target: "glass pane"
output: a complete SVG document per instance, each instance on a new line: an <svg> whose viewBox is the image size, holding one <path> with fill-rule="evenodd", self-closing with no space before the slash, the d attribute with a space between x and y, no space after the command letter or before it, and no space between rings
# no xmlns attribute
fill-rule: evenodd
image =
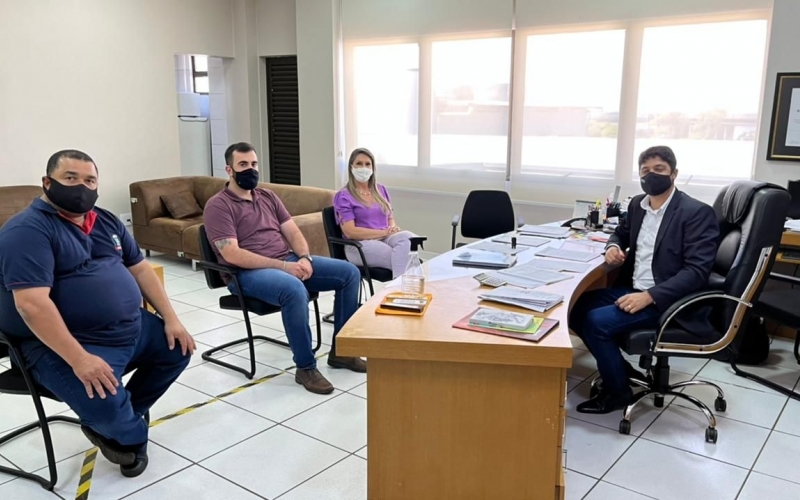
<svg viewBox="0 0 800 500"><path fill-rule="evenodd" d="M209 77L205 76L203 77L198 77L194 79L194 93L209 93Z"/></svg>
<svg viewBox="0 0 800 500"><path fill-rule="evenodd" d="M376 157L376 163L381 164L416 166L418 162L418 111L419 49L417 43L355 47L354 53L353 70L356 114L357 147L365 147L371 150Z"/></svg>
<svg viewBox="0 0 800 500"><path fill-rule="evenodd" d="M508 112L510 69L510 37L434 42L432 46L432 81L431 166L459 169L505 170L507 151Z"/></svg>
<svg viewBox="0 0 800 500"><path fill-rule="evenodd" d="M658 144L669 145L676 153L681 181L689 180L750 178L754 156L765 52L767 25L765 20L747 21L649 28L644 33L633 173L638 176L638 154L648 147Z"/></svg>
<svg viewBox="0 0 800 500"><path fill-rule="evenodd" d="M603 31L528 36L527 40L522 150L522 173L530 173L536 171L561 171L614 174L615 166L625 35L624 29Z"/></svg>
<svg viewBox="0 0 800 500"><path fill-rule="evenodd" d="M194 63L194 70L197 72L208 72L208 56L192 56Z"/></svg>

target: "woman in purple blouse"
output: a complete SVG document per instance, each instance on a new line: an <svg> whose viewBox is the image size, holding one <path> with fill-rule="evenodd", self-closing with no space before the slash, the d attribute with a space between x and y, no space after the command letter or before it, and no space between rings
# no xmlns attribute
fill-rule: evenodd
<svg viewBox="0 0 800 500"><path fill-rule="evenodd" d="M404 231L395 225L389 195L385 187L377 182L375 176L375 162L373 154L365 148L358 148L352 152L349 161L348 183L334 196L334 209L340 226L345 237L361 242L367 266L391 269L394 277L398 277L404 273L410 249L410 238L417 235L408 231ZM357 265L363 265L357 249L348 246L345 249L348 260Z"/></svg>

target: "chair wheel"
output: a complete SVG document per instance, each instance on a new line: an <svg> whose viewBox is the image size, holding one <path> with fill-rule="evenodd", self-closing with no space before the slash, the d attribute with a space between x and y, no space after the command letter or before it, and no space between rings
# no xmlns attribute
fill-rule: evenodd
<svg viewBox="0 0 800 500"><path fill-rule="evenodd" d="M657 408L663 408L664 406L664 396L662 395L655 395L654 398L654 406Z"/></svg>
<svg viewBox="0 0 800 500"><path fill-rule="evenodd" d="M619 428L619 432L620 434L629 435L631 431L631 425L630 421L624 419L620 421Z"/></svg>
<svg viewBox="0 0 800 500"><path fill-rule="evenodd" d="M727 408L727 403L725 399L718 397L715 400L714 405L715 411L721 412L725 412Z"/></svg>
<svg viewBox="0 0 800 500"><path fill-rule="evenodd" d="M717 442L718 434L717 430L714 428L709 427L708 429L707 427L705 434L705 438L706 442L714 444Z"/></svg>

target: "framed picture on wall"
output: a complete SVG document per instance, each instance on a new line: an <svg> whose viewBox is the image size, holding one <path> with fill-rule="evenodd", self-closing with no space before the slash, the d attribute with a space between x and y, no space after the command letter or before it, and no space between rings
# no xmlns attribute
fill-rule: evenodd
<svg viewBox="0 0 800 500"><path fill-rule="evenodd" d="M771 121L767 156L767 160L788 161L800 161L800 73L778 73Z"/></svg>

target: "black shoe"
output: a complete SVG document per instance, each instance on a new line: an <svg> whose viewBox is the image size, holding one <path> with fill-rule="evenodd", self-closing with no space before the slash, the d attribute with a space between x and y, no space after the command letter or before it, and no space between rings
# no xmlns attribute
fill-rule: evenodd
<svg viewBox="0 0 800 500"><path fill-rule="evenodd" d="M112 463L120 465L129 465L134 463L136 459L136 454L131 451L127 451L117 444L100 435L87 426L81 425L81 429L83 433L94 446L98 447L103 456Z"/></svg>
<svg viewBox="0 0 800 500"><path fill-rule="evenodd" d="M120 471L123 476L130 478L136 477L142 474L145 470L149 462L147 451L147 442L135 453L135 459L133 463L129 465L120 465Z"/></svg>
<svg viewBox="0 0 800 500"><path fill-rule="evenodd" d="M604 414L623 409L630 401L632 397L632 393L628 393L621 396L612 394L608 392L601 392L599 395L578 405L576 409L578 412L588 414Z"/></svg>

